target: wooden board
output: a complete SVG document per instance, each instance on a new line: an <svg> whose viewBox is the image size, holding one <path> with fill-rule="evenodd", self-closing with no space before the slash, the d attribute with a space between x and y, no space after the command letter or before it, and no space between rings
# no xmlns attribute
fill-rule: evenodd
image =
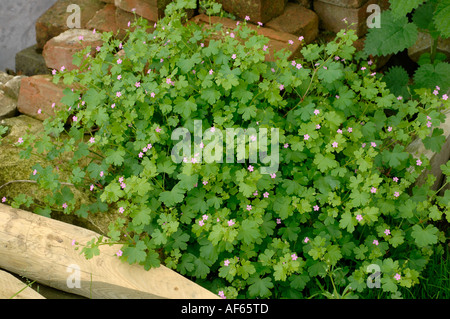
<svg viewBox="0 0 450 319"><path fill-rule="evenodd" d="M164 266L147 271L141 266L136 264L132 265L121 261L115 254L122 245L100 245L100 255L88 260L71 244L74 239L81 244L101 235L92 231L8 206L0 203L0 267L48 286L71 293L91 298L139 298L152 299L156 298L185 299L215 299L220 297ZM75 276L80 280L75 282Z"/></svg>
<svg viewBox="0 0 450 319"><path fill-rule="evenodd" d="M2 270L0 270L0 299L11 299L45 299L44 297L21 281L9 273Z"/></svg>

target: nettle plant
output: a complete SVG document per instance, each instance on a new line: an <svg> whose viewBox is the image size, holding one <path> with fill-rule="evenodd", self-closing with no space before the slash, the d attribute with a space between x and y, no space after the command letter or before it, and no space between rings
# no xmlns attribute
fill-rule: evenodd
<svg viewBox="0 0 450 319"><path fill-rule="evenodd" d="M407 98L418 98L414 90L418 88L427 88L432 90L435 95L444 94L450 87L450 64L446 62L447 58L445 54L438 52L438 44L440 40L450 38L450 0L390 0L390 9L381 13L380 22L380 28L369 29L365 44L364 53L375 56L384 56L397 53L413 46L418 39L419 31L429 35L431 44L429 52L422 53L418 61L418 67L414 72L414 77L410 80L407 70L400 66L394 66L387 71L384 79L392 93ZM436 86L440 87L443 93L435 90Z"/></svg>
<svg viewBox="0 0 450 319"><path fill-rule="evenodd" d="M353 30L341 31L334 40L324 45L311 44L302 48L302 59L288 61L289 52L278 51L274 62L266 62L269 40L249 28L244 20L227 32L219 25L184 24L183 2L173 2L168 8L166 16L152 29L141 18L135 22L124 43L107 33L102 34L104 43L93 58L88 47L74 58L80 68L69 72L58 72L53 79L75 87L67 89L55 116L44 121L45 133L42 137L24 136L20 144L24 158L36 151L54 162L69 157L64 163L72 173L66 182L91 193L91 204L76 203L70 184L62 185L55 167L36 165L30 178L52 193L35 212L48 213L55 209L85 217L89 214L115 210L121 215L109 227L108 239L101 237L80 245L87 259L99 254L99 245L117 243L124 245L117 254L124 262L141 264L148 269L164 264L225 298L303 298L322 293L327 297L350 297L368 292L369 265L378 265L381 272L381 290L399 296L398 288L416 285L433 251L447 239L434 223L449 217L450 190L442 197L430 188L436 178L430 175L423 186L415 185L416 178L430 165L426 156L414 157L404 149L415 138L421 138L428 149L439 150L445 139L437 127L446 119L442 112L450 104L425 89L420 91L420 101L401 100L387 90L371 62L360 58L352 45L357 38ZM170 153L179 141L172 138L172 132L181 126L194 133L194 121L200 121L204 130L236 128L260 130L279 129L279 166L274 173L262 174L262 162L196 162L196 153L181 163L174 162ZM205 149L212 140L202 139ZM449 164L442 169L449 175Z"/></svg>

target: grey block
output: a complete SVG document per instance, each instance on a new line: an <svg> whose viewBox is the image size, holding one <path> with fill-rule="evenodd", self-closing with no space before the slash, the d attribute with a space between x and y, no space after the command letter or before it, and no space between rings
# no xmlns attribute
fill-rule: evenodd
<svg viewBox="0 0 450 319"><path fill-rule="evenodd" d="M21 51L16 54L15 65L17 75L18 74L30 76L40 74L50 74L51 72L47 67L44 59L41 52L36 51L36 44Z"/></svg>

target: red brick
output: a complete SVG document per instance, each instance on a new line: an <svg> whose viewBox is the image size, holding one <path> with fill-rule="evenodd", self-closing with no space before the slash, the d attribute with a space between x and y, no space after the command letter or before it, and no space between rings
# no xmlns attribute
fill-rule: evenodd
<svg viewBox="0 0 450 319"><path fill-rule="evenodd" d="M299 36L304 36L304 40L307 44L311 42L317 37L318 33L319 19L316 13L298 4L288 3L283 14L276 18L268 22L265 26L273 29L279 31L293 34Z"/></svg>
<svg viewBox="0 0 450 319"><path fill-rule="evenodd" d="M134 9L136 14L145 18L151 21L156 21L160 18L164 16L164 10L167 5L172 0L115 0L115 6L123 10L130 12Z"/></svg>
<svg viewBox="0 0 450 319"><path fill-rule="evenodd" d="M359 37L367 33L368 28L367 25L367 19L373 12L367 12L367 7L371 4L382 4L382 0L371 0L366 3L360 8L347 8L327 3L321 0L314 0L314 11L318 14L320 22L320 28L337 33L342 29L346 29L347 25L343 20L345 17L349 25L353 23L355 24L349 28L356 30Z"/></svg>
<svg viewBox="0 0 450 319"><path fill-rule="evenodd" d="M98 11L96 13L91 20L87 23L86 27L89 29L95 29L100 32L111 32L119 38L123 40L126 35L126 32L128 21L134 21L134 15L131 13L122 10L116 7L112 4L107 4L105 7Z"/></svg>
<svg viewBox="0 0 450 319"><path fill-rule="evenodd" d="M67 7L71 4L76 4L80 6L80 12L81 16L80 23L80 27L84 29L87 23L94 15L98 11L106 5L99 0L58 0L55 4L46 11L37 21L35 25L37 48L42 49L47 41L56 36L69 29L67 25L67 19L73 12L67 12Z"/></svg>
<svg viewBox="0 0 450 319"><path fill-rule="evenodd" d="M268 61L274 61L274 53L282 49L286 49L291 51L290 60L299 56L301 47L302 45L297 36L292 34L287 33L274 30L269 28L263 27L257 27L251 24L247 24L250 28L256 30L259 35L263 35L269 38L269 53L266 59ZM215 16L210 17L201 13L190 20L198 24L203 24L207 26L211 21L211 24L215 24L219 23L223 25L223 27L229 30L233 30L236 26L236 21L228 18L223 18ZM295 43L291 45L287 42L291 40Z"/></svg>
<svg viewBox="0 0 450 319"><path fill-rule="evenodd" d="M17 106L19 112L40 120L43 120L55 114L51 104L56 103L56 107L61 106L60 99L64 96L63 92L64 88L62 85L57 85L52 82L52 75L34 75L36 76L27 77L22 79ZM39 109L41 109L41 114L37 114Z"/></svg>
<svg viewBox="0 0 450 319"><path fill-rule="evenodd" d="M219 3L221 3L224 10L233 14L242 19L249 15L250 21L254 23L260 22L265 23L282 14L284 10L285 0L218 0Z"/></svg>
<svg viewBox="0 0 450 319"><path fill-rule="evenodd" d="M43 49L43 56L48 68L59 70L63 65L68 71L78 68L78 67L72 64L74 54L90 45L91 49L91 54L95 55L95 48L103 44L100 33L94 33L90 30L84 29L70 29L49 40L45 45ZM79 36L83 36L83 40L79 41Z"/></svg>

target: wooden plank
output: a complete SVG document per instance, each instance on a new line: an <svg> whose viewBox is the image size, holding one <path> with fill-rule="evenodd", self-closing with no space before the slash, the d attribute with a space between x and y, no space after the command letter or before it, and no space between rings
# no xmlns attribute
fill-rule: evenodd
<svg viewBox="0 0 450 319"><path fill-rule="evenodd" d="M130 265L119 260L115 254L122 245L100 245L100 255L88 260L77 250L72 245L72 239L84 244L95 237L99 238L99 234L89 230L8 206L0 203L0 267L13 273L21 275L54 288L90 298L134 298L215 299L219 297L163 265L148 271L138 264ZM78 273L78 281L73 280Z"/></svg>
<svg viewBox="0 0 450 319"><path fill-rule="evenodd" d="M11 299L46 299L44 297L21 281L9 273L2 270L0 270L0 299Z"/></svg>

